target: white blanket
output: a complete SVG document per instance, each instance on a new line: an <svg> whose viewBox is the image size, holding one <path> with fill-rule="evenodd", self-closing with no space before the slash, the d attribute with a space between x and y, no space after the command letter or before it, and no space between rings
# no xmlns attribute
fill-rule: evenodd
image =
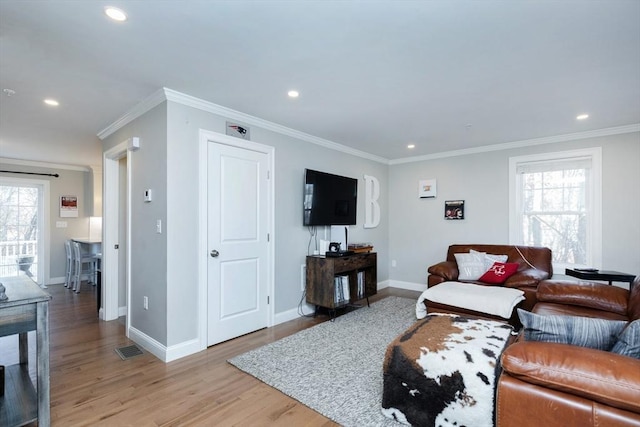
<svg viewBox="0 0 640 427"><path fill-rule="evenodd" d="M476 311L509 319L515 306L525 298L522 290L497 286L489 286L457 282L443 282L428 289L421 294L416 304L416 316L419 320L427 316L427 309L424 303L425 300L460 308Z"/></svg>

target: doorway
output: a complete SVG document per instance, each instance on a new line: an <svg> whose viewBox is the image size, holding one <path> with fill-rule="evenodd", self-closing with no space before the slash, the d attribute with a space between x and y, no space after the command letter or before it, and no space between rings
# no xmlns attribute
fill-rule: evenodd
<svg viewBox="0 0 640 427"><path fill-rule="evenodd" d="M129 255L127 249L130 245L130 207L131 169L131 159L129 155L130 139L108 150L103 154L104 170L103 205L103 252L102 275L102 306L100 310L100 318L107 321L116 319L122 316L126 316L126 335L129 336L130 320L129 306L130 284Z"/></svg>

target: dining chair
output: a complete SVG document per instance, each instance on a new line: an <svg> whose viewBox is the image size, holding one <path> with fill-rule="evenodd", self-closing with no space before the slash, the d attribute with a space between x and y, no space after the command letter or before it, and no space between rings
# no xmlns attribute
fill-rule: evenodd
<svg viewBox="0 0 640 427"><path fill-rule="evenodd" d="M72 289L77 293L80 293L81 281L83 273L87 275L87 282L95 284L97 271L96 267L97 261L95 254L85 253L81 252L81 245L77 242L72 242L73 256L74 260L73 279L73 285ZM87 265L86 269L82 268Z"/></svg>
<svg viewBox="0 0 640 427"><path fill-rule="evenodd" d="M66 259L65 280L64 286L67 288L71 288L73 272L74 265L72 249L72 241L67 239L64 243L66 255Z"/></svg>

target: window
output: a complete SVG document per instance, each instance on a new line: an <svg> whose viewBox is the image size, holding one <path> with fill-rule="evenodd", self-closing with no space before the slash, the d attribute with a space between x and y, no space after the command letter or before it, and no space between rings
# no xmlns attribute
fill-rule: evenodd
<svg viewBox="0 0 640 427"><path fill-rule="evenodd" d="M39 283L43 283L43 248L44 200L44 191L48 190L48 182L44 185L41 181L3 178L0 181L0 276L14 276L25 275Z"/></svg>
<svg viewBox="0 0 640 427"><path fill-rule="evenodd" d="M560 273L567 267L592 267L600 265L601 257L601 178L601 148L510 158L510 240L512 244L549 247L552 251L554 269Z"/></svg>

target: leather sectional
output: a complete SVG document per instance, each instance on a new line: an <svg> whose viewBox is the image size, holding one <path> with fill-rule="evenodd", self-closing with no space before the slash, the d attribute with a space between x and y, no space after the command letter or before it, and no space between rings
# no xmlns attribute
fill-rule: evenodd
<svg viewBox="0 0 640 427"><path fill-rule="evenodd" d="M509 427L558 426L568 427L609 426L640 426L640 359L625 356L605 351L562 344L520 340L505 350L502 356L502 371L497 388L496 414L497 426ZM603 284L590 284L548 280L541 283L537 293L538 302L533 309L533 313L545 315L566 315L632 321L640 319L640 276L637 276L630 290Z"/></svg>

